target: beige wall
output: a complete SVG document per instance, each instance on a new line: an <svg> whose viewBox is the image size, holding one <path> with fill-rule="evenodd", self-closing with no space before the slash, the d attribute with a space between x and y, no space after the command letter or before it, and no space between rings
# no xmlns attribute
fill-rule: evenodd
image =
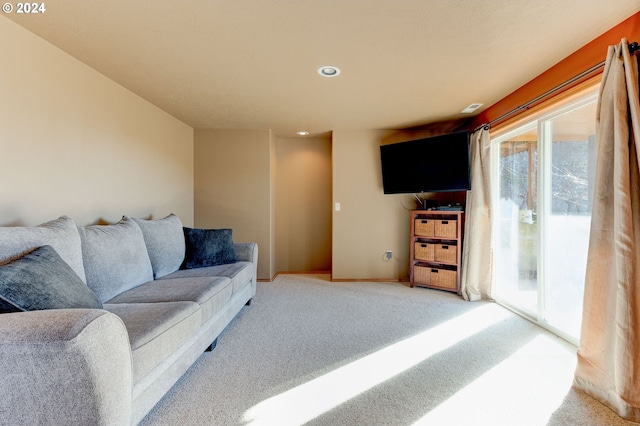
<svg viewBox="0 0 640 426"><path fill-rule="evenodd" d="M115 222L124 214L141 217L161 217L171 212L177 213L187 225L193 224L193 129L155 107L102 75L5 18L0 17L0 39L3 43L0 70L0 225L34 225L64 214L72 217L80 226L100 221Z"/></svg>
<svg viewBox="0 0 640 426"><path fill-rule="evenodd" d="M318 138L278 138L276 156L276 266L277 272L324 271L331 271L331 140Z"/></svg>
<svg viewBox="0 0 640 426"><path fill-rule="evenodd" d="M82 225L100 221L115 222L124 214L141 217L161 217L173 211L180 216L186 226L233 228L235 241L256 241L260 246L259 278L270 279L279 270L311 270L331 268L335 279L393 279L406 277L408 252L408 210L415 206L411 196L382 194L378 145L408 139L407 134L379 131L333 132L333 140L276 139L270 130L194 130L5 18L0 18L0 39L12 41L3 44L0 89L0 225L34 225L66 213ZM342 211L320 214L335 202L341 202ZM395 259L386 263L382 257L386 249L394 250ZM325 183L333 186L330 194Z"/></svg>
<svg viewBox="0 0 640 426"><path fill-rule="evenodd" d="M408 276L409 236L409 209L416 208L412 195L383 195L382 185L379 146L391 133L387 131L334 131L332 143L333 173L333 203L340 203L341 211L333 211L333 255L332 278L337 280L344 279L404 279ZM385 261L384 254L386 250L392 250L395 258L390 261Z"/></svg>
<svg viewBox="0 0 640 426"><path fill-rule="evenodd" d="M194 218L195 226L203 228L233 228L234 242L251 241L259 243L258 279L270 279L274 275L272 255L273 241L272 186L272 145L276 142L270 130L237 130L197 129L194 136Z"/></svg>

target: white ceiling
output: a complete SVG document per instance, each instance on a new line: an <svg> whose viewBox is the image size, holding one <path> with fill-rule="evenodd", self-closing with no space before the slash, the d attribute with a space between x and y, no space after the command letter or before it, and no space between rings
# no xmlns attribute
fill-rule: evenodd
<svg viewBox="0 0 640 426"><path fill-rule="evenodd" d="M46 0L46 13L37 15L4 14L13 20L194 128L273 129L278 136L287 137L302 129L318 135L333 130L396 129L461 117L460 110L477 101L488 107L640 9L639 0L155 0ZM315 71L322 65L337 65L343 72L336 78L323 78Z"/></svg>

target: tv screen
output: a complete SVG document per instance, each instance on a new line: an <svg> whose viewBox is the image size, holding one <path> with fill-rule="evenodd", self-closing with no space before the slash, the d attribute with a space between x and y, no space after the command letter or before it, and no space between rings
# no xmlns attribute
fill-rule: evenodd
<svg viewBox="0 0 640 426"><path fill-rule="evenodd" d="M466 130L417 140L380 146L383 188L385 194L434 192L470 190L469 151L469 134Z"/></svg>

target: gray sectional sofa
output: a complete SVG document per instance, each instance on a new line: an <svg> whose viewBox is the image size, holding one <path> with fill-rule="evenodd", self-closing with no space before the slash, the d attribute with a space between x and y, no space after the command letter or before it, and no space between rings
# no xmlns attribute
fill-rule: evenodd
<svg viewBox="0 0 640 426"><path fill-rule="evenodd" d="M126 217L114 225L78 226L67 216L33 227L0 227L0 378L0 424L103 425L137 425L205 350L214 347L218 336L255 294L258 250L256 243L233 243L230 230L203 230L184 228L178 216L170 215L163 219L145 220Z"/></svg>

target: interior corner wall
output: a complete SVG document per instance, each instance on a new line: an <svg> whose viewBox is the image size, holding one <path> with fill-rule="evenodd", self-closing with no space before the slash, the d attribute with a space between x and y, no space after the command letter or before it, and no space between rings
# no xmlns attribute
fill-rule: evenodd
<svg viewBox="0 0 640 426"><path fill-rule="evenodd" d="M0 16L0 37L2 41L2 63L0 70L0 225L34 225L65 215L72 217L80 226L102 221L115 222L125 215L158 218L173 212L187 225L193 224L193 129L8 19Z"/></svg>
<svg viewBox="0 0 640 426"><path fill-rule="evenodd" d="M332 197L331 168L331 138L278 138L276 154L276 246L277 272L315 272L331 270L331 201Z"/></svg>
<svg viewBox="0 0 640 426"><path fill-rule="evenodd" d="M277 197L277 191L275 182L277 181L277 139L273 131L270 135L270 195L270 235L271 235L270 242L269 253L273 253L269 260L269 275L270 279L274 277L278 271L277 267L276 244L277 223L276 218L277 205L276 201Z"/></svg>
<svg viewBox="0 0 640 426"><path fill-rule="evenodd" d="M384 195L382 187L382 183L379 147L391 132L385 131L334 131L332 143L333 178L333 188L332 275L333 280L370 279L408 279L409 245L409 209L415 208L415 201L411 195ZM393 250L393 259L387 262L383 254L388 250ZM340 211L335 211L335 203L340 203Z"/></svg>
<svg viewBox="0 0 640 426"><path fill-rule="evenodd" d="M257 242L259 249L258 279L270 279L274 276L272 253L273 241L272 186L272 146L275 141L271 130L242 130L196 129L194 133L194 221L197 228L233 228L233 237L236 242L248 241Z"/></svg>

